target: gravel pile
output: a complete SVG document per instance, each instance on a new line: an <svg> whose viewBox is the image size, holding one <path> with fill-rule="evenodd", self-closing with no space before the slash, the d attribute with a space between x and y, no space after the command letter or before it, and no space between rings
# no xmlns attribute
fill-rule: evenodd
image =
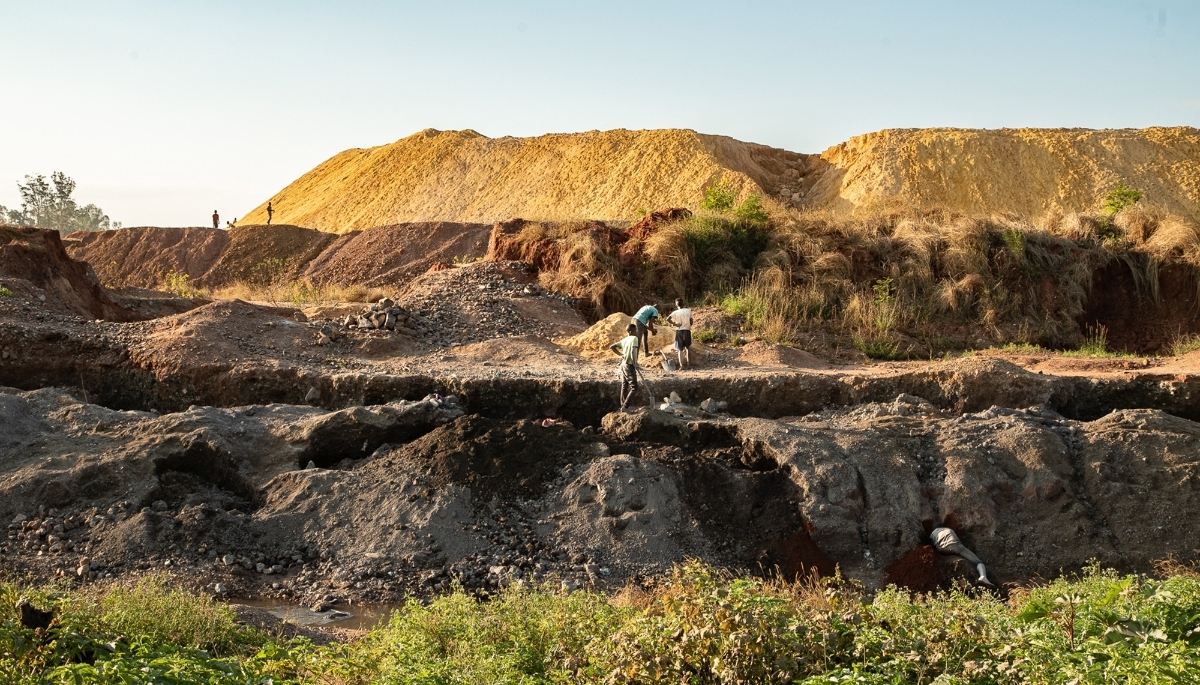
<svg viewBox="0 0 1200 685"><path fill-rule="evenodd" d="M414 282L407 292L399 297L411 314L415 329L426 342L439 346L449 347L496 338L529 335L549 338L554 336L556 326L523 313L518 306L518 300L536 298L543 304L563 310L573 310L578 302L574 298L549 292L536 284L536 274L530 266L521 262L478 262L466 266L429 273Z"/></svg>

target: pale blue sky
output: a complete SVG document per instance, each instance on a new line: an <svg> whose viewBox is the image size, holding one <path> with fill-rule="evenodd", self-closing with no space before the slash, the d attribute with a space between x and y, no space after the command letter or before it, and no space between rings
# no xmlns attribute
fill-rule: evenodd
<svg viewBox="0 0 1200 685"><path fill-rule="evenodd" d="M203 225L216 207L225 219L240 216L305 171L342 149L387 143L425 128L473 128L488 136L524 136L595 129L683 127L804 152L818 152L853 135L890 127L1141 127L1153 125L1200 125L1200 2L867 2L329 2L0 0L0 205L19 205L15 182L27 173L66 172L78 181L78 198L98 204L124 225Z"/></svg>

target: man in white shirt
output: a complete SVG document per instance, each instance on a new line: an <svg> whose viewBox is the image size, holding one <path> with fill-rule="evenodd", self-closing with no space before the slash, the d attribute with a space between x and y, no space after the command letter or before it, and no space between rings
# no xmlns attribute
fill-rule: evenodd
<svg viewBox="0 0 1200 685"><path fill-rule="evenodd" d="M692 342L691 334L692 322L692 310L684 307L682 299L675 299L676 310L666 318L669 323L676 327L674 344L674 348L677 352L680 370L690 363L690 349Z"/></svg>

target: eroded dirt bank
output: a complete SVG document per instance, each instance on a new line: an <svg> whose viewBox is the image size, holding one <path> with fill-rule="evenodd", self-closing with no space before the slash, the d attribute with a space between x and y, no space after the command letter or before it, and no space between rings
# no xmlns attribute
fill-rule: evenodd
<svg viewBox="0 0 1200 685"><path fill-rule="evenodd" d="M1049 577L1093 559L1122 570L1143 570L1168 554L1191 560L1200 507L1200 425L1156 410L1123 410L1088 423L1067 419L1047 409L946 412L912 395L784 420L711 415L692 408L607 415L594 426L465 416L453 397L338 410L277 404L229 408L200 407L167 415L105 409L53 388L30 392L0 390L0 520L8 522L2 565L10 571L88 579L165 569L200 584L224 583L234 594L270 594L317 604L334 600L395 600L404 593L438 591L454 580L485 590L518 578L561 578L564 583L612 586L655 575L687 557L741 569L776 569L788 575L834 567L875 587L897 579L888 567L922 547L933 526L950 524L986 562L999 583ZM945 556L922 571L933 579L963 573Z"/></svg>

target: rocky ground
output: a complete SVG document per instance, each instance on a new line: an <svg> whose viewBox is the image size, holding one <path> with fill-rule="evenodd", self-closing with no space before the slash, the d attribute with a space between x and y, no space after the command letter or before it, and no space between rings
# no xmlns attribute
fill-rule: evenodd
<svg viewBox="0 0 1200 685"><path fill-rule="evenodd" d="M120 323L98 320L39 298L38 286L19 281L0 303L0 437L0 568L9 573L95 583L158 571L232 597L273 596L319 607L343 601L389 602L442 591L456 582L479 592L526 580L611 588L652 579L686 557L759 573L843 572L875 588L892 581L927 589L969 575L961 562L929 553L928 532L949 525L987 562L993 579L1004 585L1077 569L1091 558L1124 570L1147 570L1160 558L1194 559L1200 484L1196 359L1067 359L1050 355L983 355L937 363L846 364L755 341L745 347L713 346L700 356L701 366L679 373L646 369L657 400L675 393L665 407L615 414L617 382L603 351L613 327L587 326L569 300L544 292L520 264L482 262L428 272L393 297L411 316L410 333L335 325L363 305L295 309L234 301L190 301L134 290L112 300L127 311L157 313L157 319Z"/></svg>

